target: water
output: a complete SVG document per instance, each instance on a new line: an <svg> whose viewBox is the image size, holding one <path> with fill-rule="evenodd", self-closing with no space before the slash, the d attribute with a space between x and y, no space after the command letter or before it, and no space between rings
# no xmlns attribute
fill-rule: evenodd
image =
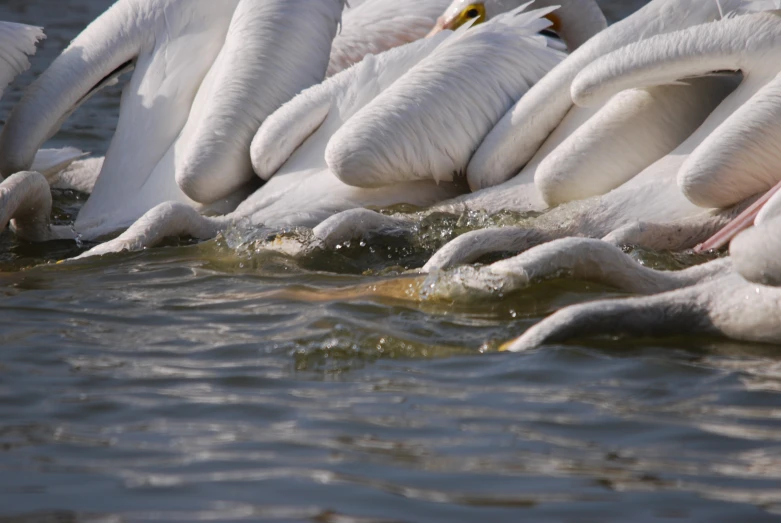
<svg viewBox="0 0 781 523"><path fill-rule="evenodd" d="M412 247L406 242L346 246L338 252L299 260L262 252L232 236L200 245L180 245L74 265L34 265L74 253L72 244L34 246L16 242L7 231L0 239L0 409L0 522L260 521L356 522L479 521L773 521L781 517L781 362L777 348L696 338L655 341L608 339L545 348L525 355L495 353L496 347L562 306L616 293L606 288L556 280L491 302L418 304L399 292L370 292L372 286L402 281L398 273L423 261L437 231L431 228L427 241ZM96 0L2 0L0 18L46 25L50 35L34 64L39 72L77 31L110 3ZM115 121L118 91L112 90L87 104L53 141L104 153ZM650 264L673 267L688 261L653 253L636 253ZM69 214L81 204L73 195L57 195L62 214ZM5 114L20 92L11 90L0 109Z"/></svg>

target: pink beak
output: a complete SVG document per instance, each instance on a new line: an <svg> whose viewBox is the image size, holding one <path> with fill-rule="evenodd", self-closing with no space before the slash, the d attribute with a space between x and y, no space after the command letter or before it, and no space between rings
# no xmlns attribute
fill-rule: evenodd
<svg viewBox="0 0 781 523"><path fill-rule="evenodd" d="M438 18L437 22L430 32L428 33L427 38L431 37L437 34L446 29L449 29L448 25L445 20L442 16Z"/></svg>
<svg viewBox="0 0 781 523"><path fill-rule="evenodd" d="M771 189L720 231L705 242L694 248L695 253L701 253L720 248L726 245L736 236L744 230L754 225L757 216L763 207L781 188L781 182Z"/></svg>

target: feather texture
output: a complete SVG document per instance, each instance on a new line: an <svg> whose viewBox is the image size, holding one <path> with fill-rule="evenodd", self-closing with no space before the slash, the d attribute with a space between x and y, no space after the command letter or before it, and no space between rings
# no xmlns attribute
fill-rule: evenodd
<svg viewBox="0 0 781 523"><path fill-rule="evenodd" d="M781 126L777 125L781 108L781 83L776 78L781 60L778 44L781 39L781 18L772 13L756 13L727 19L648 39L643 46L644 52L638 55L639 44L627 46L596 61L579 75L573 83L573 98L582 103L596 103L626 88L670 83L689 76L703 75L715 70L728 69L741 70L745 77L744 82L681 147L679 152L689 155L678 172L678 182L684 194L698 206L721 208L733 205L747 197L772 187L778 180L777 166L781 160L776 144L781 140Z"/></svg>
<svg viewBox="0 0 781 523"><path fill-rule="evenodd" d="M29 90L9 120L0 139L0 168L12 170L29 165L41 144L56 131L67 116L118 71L134 65L136 70L123 90L119 123L91 196L79 213L74 228L86 238L95 238L126 227L157 204L170 200L196 207L196 199L204 203L222 202L253 177L248 153L251 141L262 120L295 94L323 78L344 0L323 0L314 5L306 0L120 0L79 35Z"/></svg>
<svg viewBox="0 0 781 523"><path fill-rule="evenodd" d="M269 182L239 206L229 219L248 218L254 225L280 226L297 225L314 226L337 212L364 206L385 206L402 203L428 205L457 193L457 189L448 183L439 187L429 182L402 184L380 189L362 189L346 185L331 172L325 161L325 149L333 134L360 110L448 39L445 33L436 37L422 40L390 50L377 56L370 55L358 64L301 93L266 120L254 140L252 150L253 165Z"/></svg>
<svg viewBox="0 0 781 523"><path fill-rule="evenodd" d="M439 14L447 7L449 0L367 0L356 6L350 1L352 7L344 12L341 30L334 40L327 76L331 76L363 59L368 54L378 54L387 50L425 37L434 25Z"/></svg>
<svg viewBox="0 0 781 523"><path fill-rule="evenodd" d="M45 38L42 28L8 22L0 22L0 98L2 98L3 91L17 75L27 70L31 66L28 57L34 55L36 51L36 44Z"/></svg>
<svg viewBox="0 0 781 523"><path fill-rule="evenodd" d="M547 47L545 40L536 34L551 24L544 18L553 8L524 12L525 7L453 36L353 118L334 135L325 153L329 168L344 182L358 187L380 187L399 182L418 180L453 181L456 175L463 173L472 154L483 138L515 101L562 59L564 55Z"/></svg>
<svg viewBox="0 0 781 523"><path fill-rule="evenodd" d="M234 13L224 46L196 98L188 121L178 142L176 157L176 181L189 197L201 203L211 203L228 196L254 177L249 152L251 142L264 119L301 91L324 80L329 48L341 17L342 0L320 0L315 3L305 0L272 1L264 0L242 0Z"/></svg>
<svg viewBox="0 0 781 523"><path fill-rule="evenodd" d="M665 33L720 18L719 6L715 1L689 0L654 0L632 15L594 36L547 75L511 108L485 139L470 162L467 173L472 187L481 188L497 185L513 178L542 150L552 150L566 137L567 133L557 133L558 143L549 140L555 129L563 123L571 132L588 119L595 111L571 111L573 103L570 91L573 79L590 63L609 52L656 34ZM721 0L721 4L726 11L736 9L744 0ZM533 179L534 173L530 170L522 175L527 180Z"/></svg>

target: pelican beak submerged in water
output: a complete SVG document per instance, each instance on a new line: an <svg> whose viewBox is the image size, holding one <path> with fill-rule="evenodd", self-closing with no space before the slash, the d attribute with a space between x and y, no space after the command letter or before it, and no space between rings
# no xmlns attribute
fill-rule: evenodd
<svg viewBox="0 0 781 523"><path fill-rule="evenodd" d="M535 8L560 7L555 11L550 12L547 17L552 23L550 29L556 32L560 37L569 51L573 51L579 47L596 33L607 27L606 18L594 0L534 0L530 7ZM453 0L449 7L445 10L429 34L431 36L443 30L455 30L467 23L479 24L527 3L527 0Z"/></svg>
<svg viewBox="0 0 781 523"><path fill-rule="evenodd" d="M29 89L10 117L0 137L0 172L7 175L30 168L35 152L85 100L125 72L135 69L123 91L119 122L93 192L73 225L82 238L91 239L123 229L158 203L175 200L192 206L225 201L255 179L248 154L251 140L264 118L301 90L323 80L343 7L343 0L146 0L120 0L82 32L40 78Z"/></svg>

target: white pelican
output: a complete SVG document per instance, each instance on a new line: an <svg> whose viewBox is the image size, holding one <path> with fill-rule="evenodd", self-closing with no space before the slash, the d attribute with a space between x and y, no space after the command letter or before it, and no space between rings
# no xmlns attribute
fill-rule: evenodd
<svg viewBox="0 0 781 523"><path fill-rule="evenodd" d="M512 179L508 185L497 189L497 200L503 190L529 194L515 199L526 201L521 210L539 210L549 204L558 204L573 198L559 199L554 187L545 187L545 175L537 172L541 162L551 153L567 156L566 148L559 149L560 145L598 111L599 107L585 109L573 108L571 89L573 80L590 63L610 52L653 35L666 33L721 18L723 13L732 11L742 4L742 0L654 0L635 13L598 34L582 46L515 105L485 139L470 163L467 174L473 189L490 187ZM614 129L611 137L618 140L616 149L594 152L613 162L624 164L622 177L629 178L670 151L668 142L658 137L680 127L691 129L689 120L697 122L700 112L689 115L685 105L674 103L679 93L665 94L655 97L668 101L649 110L650 103L645 93L635 92L635 99L628 96L607 110L614 112L640 112L632 127L640 127L636 121L647 122L650 127L649 133L659 133L653 138L632 145L648 150L636 157L625 159L627 143L621 143L622 134L631 128L624 126ZM490 192L475 198L474 207L488 206L492 197ZM531 183L535 178L542 183L541 194L536 193ZM649 118L657 111L662 113L667 120ZM685 119L678 116L682 110L686 113ZM587 192L584 197L595 195Z"/></svg>
<svg viewBox="0 0 781 523"><path fill-rule="evenodd" d="M556 204L604 193L622 184L669 153L697 128L729 91L731 80L718 78L697 80L688 86L677 85L653 87L628 91L597 107L585 108L573 107L571 89L574 79L586 67L600 57L631 42L636 42L650 35L669 32L721 17L719 4L706 0L654 0L634 14L598 34L579 48L531 89L488 134L470 161L466 173L469 184L475 192L435 206L433 212L460 213L468 209L493 213L508 210L523 212L544 210L552 203ZM348 231L357 236L387 227L409 227L403 221L352 210L344 216L336 216L318 229L318 236L327 243L340 243L348 239L341 234ZM743 4L742 0L721 1L722 9L734 9ZM363 227L342 226L342 222L363 221ZM608 224L601 231L615 229Z"/></svg>
<svg viewBox="0 0 781 523"><path fill-rule="evenodd" d="M358 187L377 188L404 182L426 180L451 182L464 173L469 160L482 139L513 103L565 57L548 47L545 38L533 36L551 23L539 17L554 12L554 7L527 12L516 10L492 22L489 30L473 29L478 36L466 35L438 48L427 61L396 82L333 135L325 152L326 161L333 172L344 183Z"/></svg>
<svg viewBox="0 0 781 523"><path fill-rule="evenodd" d="M469 31L465 28L454 34L444 34L394 49L376 57L369 56L361 63L304 92L267 119L253 142L252 157L256 172L269 182L240 205L234 213L218 219L206 219L180 206L166 204L150 212L117 240L100 246L88 255L149 246L164 236L189 234L198 238L210 237L229 224L246 221L255 226L281 227L295 225L314 226L338 211L365 206L385 206L401 203L427 205L457 193L461 189L452 183L433 183L432 178L452 179L452 171L462 170L469 158L461 150L474 150L482 134L466 132L457 136L457 148L446 132L460 123L461 107L451 102L464 94L454 83L458 79L479 73L482 88L473 94L473 103L479 110L476 125L488 128L513 101L513 93L539 78L562 57L561 53L546 47L546 39L536 34L551 22L540 18L550 10L537 10L526 13L516 12ZM326 164L326 146L343 143L338 136L363 136L361 129L373 129L377 125L395 125L406 132L389 132L382 151L397 151L390 164L406 160L428 169L420 178L376 189L351 187L335 176ZM403 103L405 99L418 101L436 109L434 118L416 118L420 105ZM450 163L447 171L438 171L437 160L451 151L457 152L456 164ZM394 111L400 116L396 119L374 118ZM366 163L359 161L355 168L365 173ZM417 88L421 85L427 88L422 96ZM496 98L496 92L510 93ZM429 147L419 147L417 142L426 143Z"/></svg>
<svg viewBox="0 0 781 523"><path fill-rule="evenodd" d="M118 126L90 199L81 210L74 226L76 234L89 240L123 229L161 201L177 201L188 205L222 203L225 211L234 207L244 185L255 180L248 154L250 142L264 118L295 94L323 79L343 7L343 0L308 1L304 0L120 0L86 29L33 85L13 112L0 137L0 172L9 174L29 168L36 150L85 99L130 67L136 70L124 89ZM62 231L51 231L51 237L62 236Z"/></svg>
<svg viewBox="0 0 781 523"><path fill-rule="evenodd" d="M576 278L597 281L636 293L660 293L649 297L591 303L565 309L536 326L508 348L519 351L545 343L562 341L577 336L624 333L645 336L697 333L719 334L741 340L781 342L781 291L773 287L781 283L779 231L781 227L781 197L777 190L756 215L756 227L738 236L731 244L729 258L677 273L661 273L642 268L606 242L577 238L560 240L537 247L513 259L480 270L463 269L454 282L447 276L445 288L489 289L501 285L504 291L537 279L567 274ZM629 46L593 64L576 79L573 90L576 101L600 98L624 87L665 82L722 69L741 70L745 79L695 134L659 167L667 180L646 177L646 192L638 192L634 205L642 207L648 199L658 200L651 207L666 209L658 195L665 195L668 214L660 213L656 219L666 219L689 208L694 213L698 207L684 201L684 196L705 207L725 207L774 186L778 188L781 128L777 122L781 109L778 59L781 55L781 18L776 11L744 16L648 39L644 57L637 55L638 46ZM663 230L668 236L703 235L699 229L710 221L706 219L682 227L672 223ZM662 232L652 226L611 237L637 238ZM614 194L636 183L632 180Z"/></svg>
<svg viewBox="0 0 781 523"><path fill-rule="evenodd" d="M549 213L540 223L542 238L529 243L535 236L531 231L479 231L456 240L435 257L427 268L434 269L473 260L488 251L495 237L495 250L506 250L508 243L522 249L548 239L569 235L603 237L615 244L635 244L653 248L688 248L709 237L733 211L715 216L711 210L730 208L751 196L768 190L781 180L777 167L781 162L781 153L776 144L781 140L781 130L776 122L781 109L778 59L781 55L781 18L773 12L751 14L693 27L683 31L653 37L642 43L630 45L596 61L582 72L573 82L573 97L581 103L592 103L611 96L625 88L671 83L680 79L726 69L742 72L743 81L691 136L671 153L619 188L597 199L563 206Z"/></svg>
<svg viewBox="0 0 781 523"><path fill-rule="evenodd" d="M489 299L499 292L506 294L545 280L564 277L597 283L647 297L597 301L565 308L530 329L522 337L504 347L511 351L523 351L545 344L562 342L577 337L621 334L646 337L657 337L687 334L715 334L739 340L779 343L781 339L781 230L781 193L776 193L758 215L754 227L736 237L730 245L730 256L681 271L659 271L646 268L609 242L584 238L564 238L540 245L515 257L483 267L461 267L433 274L419 284L427 300L440 298Z"/></svg>

